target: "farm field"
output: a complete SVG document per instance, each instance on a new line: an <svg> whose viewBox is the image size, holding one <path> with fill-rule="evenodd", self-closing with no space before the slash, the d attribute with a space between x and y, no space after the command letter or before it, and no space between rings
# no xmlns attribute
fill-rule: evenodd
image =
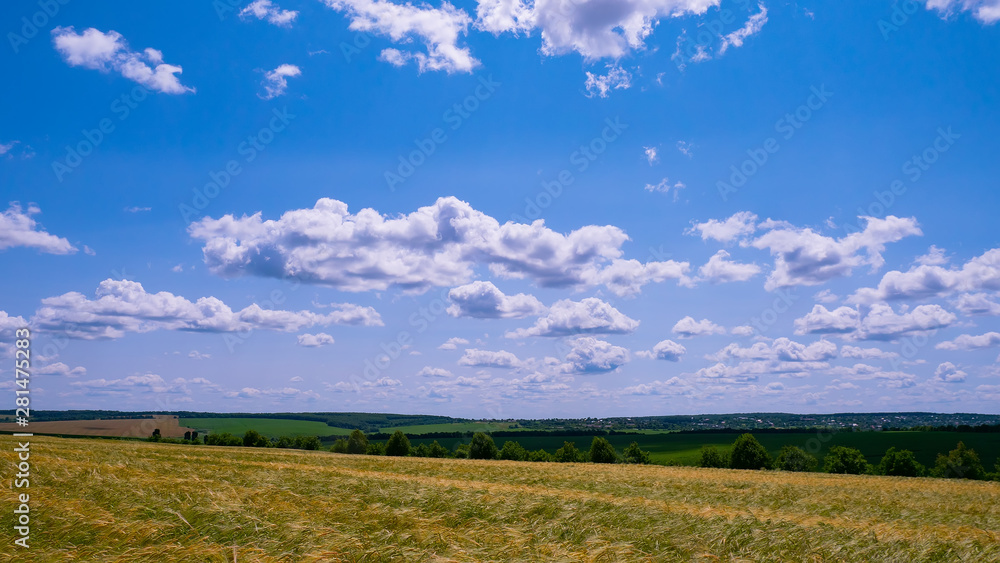
<svg viewBox="0 0 1000 563"><path fill-rule="evenodd" d="M1000 561L1000 484L986 482L640 466L535 463L356 456L289 450L200 447L169 444L36 437L32 440L31 561L231 562L235 545L239 561L271 562L284 561L715 561ZM0 436L0 458L5 466L14 463L13 437ZM4 542L2 560L15 556L11 542ZM8 510L0 519L9 530L12 516Z"/></svg>
<svg viewBox="0 0 1000 563"><path fill-rule="evenodd" d="M511 423L495 422L468 422L463 422L390 427L382 427L380 430L385 433L392 433L399 430L407 434L417 434L441 432L490 432L502 430L520 430L518 429L510 429Z"/></svg>
<svg viewBox="0 0 1000 563"><path fill-rule="evenodd" d="M820 435L815 432L774 434L758 433L753 435L775 456L784 445L793 445L805 449L820 459L825 455L830 446L838 445L859 448L870 463L877 463L889 447L912 450L923 465L933 465L938 453L948 453L960 440L978 452L985 466L992 467L1000 454L1000 434L967 432L848 432ZM634 440L641 448L650 452L653 462L659 464L697 465L703 445L714 445L727 452L738 434L694 433L649 433L636 435L610 435L605 437L620 451ZM522 436L518 437L495 437L498 447L508 440L515 440L528 450L544 449L552 453L566 441L574 442L581 451L589 449L592 436ZM444 438L437 441L451 450L459 443L468 442L469 438ZM411 444L430 443L434 439L413 439Z"/></svg>
<svg viewBox="0 0 1000 563"><path fill-rule="evenodd" d="M184 436L185 432L192 429L180 425L179 419L174 416L161 416L157 415L152 418L130 419L108 419L49 421L31 422L29 429L20 428L16 423L0 423L0 432L20 432L29 431L36 434L45 434L143 438L148 437L154 429L159 428L162 436L175 438Z"/></svg>
<svg viewBox="0 0 1000 563"><path fill-rule="evenodd" d="M234 418L184 418L180 421L185 425L201 432L208 431L214 433L228 432L239 436L252 429L268 437L289 436L312 436L345 435L349 434L350 430L328 426L324 422L285 419L265 418Z"/></svg>

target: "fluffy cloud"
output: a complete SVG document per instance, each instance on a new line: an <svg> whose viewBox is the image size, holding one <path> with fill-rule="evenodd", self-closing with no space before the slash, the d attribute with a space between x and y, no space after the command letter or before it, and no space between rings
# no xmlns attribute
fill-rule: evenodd
<svg viewBox="0 0 1000 563"><path fill-rule="evenodd" d="M566 367L569 372L582 374L593 373L603 373L614 370L630 361L629 351L625 348L613 345L605 341L588 336L575 338L569 341L570 350L565 359L568 363Z"/></svg>
<svg viewBox="0 0 1000 563"><path fill-rule="evenodd" d="M935 371L934 379L941 382L948 383L960 383L966 381L967 373L959 369L952 362L946 362L939 364Z"/></svg>
<svg viewBox="0 0 1000 563"><path fill-rule="evenodd" d="M448 314L455 317L490 318L520 318L542 314L545 310L544 306L536 297L525 294L519 294L511 296L506 295L490 282L477 281L470 284L454 288L449 293L449 297L453 304L447 310Z"/></svg>
<svg viewBox="0 0 1000 563"><path fill-rule="evenodd" d="M685 184L679 181L671 183L669 179L665 177L658 184L646 184L644 189L649 192L665 193L672 193L674 202L679 201L680 194L680 190L686 188Z"/></svg>
<svg viewBox="0 0 1000 563"><path fill-rule="evenodd" d="M79 366L72 368L68 365L62 362L54 362L43 365L35 365L32 370L31 374L38 375L60 376L71 377L78 377L87 374L86 368Z"/></svg>
<svg viewBox="0 0 1000 563"><path fill-rule="evenodd" d="M691 316L686 316L677 322L672 328L672 332L682 338L691 338L696 336L700 336L718 334L725 334L726 330L721 326L717 325L706 319L699 321L695 321Z"/></svg>
<svg viewBox="0 0 1000 563"><path fill-rule="evenodd" d="M315 334L302 334L297 337L297 345L304 347L320 347L334 344L334 338L330 335L322 332Z"/></svg>
<svg viewBox="0 0 1000 563"><path fill-rule="evenodd" d="M585 226L566 235L548 229L540 219L529 225L510 222L500 225L497 220L450 196L407 215L389 218L369 208L350 215L346 204L332 199L320 199L314 208L288 211L278 220L263 220L260 213L236 219L229 214L218 219L206 218L189 226L191 237L204 240L203 254L210 271L226 277L249 275L282 278L292 277L306 282L322 284L346 291L384 290L394 286L417 293L433 286L455 286L470 282L477 264L487 265L493 275L503 278L530 278L543 287L591 286L604 284L618 294L635 293L646 283L681 278L689 265L672 261L643 263L622 259L621 246L629 237L615 226Z"/></svg>
<svg viewBox="0 0 1000 563"><path fill-rule="evenodd" d="M298 11L284 10L274 4L269 0L255 0L240 11L239 16L245 19L251 16L255 17L259 20L265 20L272 24L282 27L290 27L292 23L298 15Z"/></svg>
<svg viewBox="0 0 1000 563"><path fill-rule="evenodd" d="M724 383L735 384L745 384L759 380L763 376L779 375L793 377L805 377L816 371L830 368L827 362L785 362L774 360L753 360L751 361L743 361L732 365L720 362L708 367L700 369L694 375L704 383L720 384Z"/></svg>
<svg viewBox="0 0 1000 563"><path fill-rule="evenodd" d="M262 84L265 90L264 94L259 96L263 99L269 100L284 94L287 88L287 78L301 76L301 70L297 66L289 64L282 64L273 70L266 72L264 80Z"/></svg>
<svg viewBox="0 0 1000 563"><path fill-rule="evenodd" d="M601 98L607 98L611 90L622 89L627 89L631 87L632 75L622 67L615 64L610 64L606 66L608 71L606 75L601 75L589 72L586 72L586 79L584 84L588 97L592 97L597 96Z"/></svg>
<svg viewBox="0 0 1000 563"><path fill-rule="evenodd" d="M730 360L772 360L791 363L798 362L823 362L837 357L837 345L827 340L822 340L806 345L781 337L769 344L764 342L758 342L747 348L740 347L737 343L733 343L728 345L715 354L708 356L708 359L719 362Z"/></svg>
<svg viewBox="0 0 1000 563"><path fill-rule="evenodd" d="M45 299L31 321L40 328L64 331L71 338L90 339L119 338L127 332L147 332L161 329L203 332L233 332L259 329L285 331L295 331L309 326L337 324L381 326L382 320L374 309L349 304L335 305L335 310L325 315L304 311L266 310L254 303L236 313L218 298L203 297L194 302L168 292L148 293L138 282L107 279L100 283L93 301L77 291Z"/></svg>
<svg viewBox="0 0 1000 563"><path fill-rule="evenodd" d="M926 0L926 6L928 10L937 10L943 17L947 17L955 12L966 11L971 12L976 19L985 24L991 24L1000 20L1000 0Z"/></svg>
<svg viewBox="0 0 1000 563"><path fill-rule="evenodd" d="M742 238L755 232L758 216L749 212L739 212L723 221L712 219L703 223L693 223L692 227L685 231L685 234L700 235L703 241L711 239L724 243L730 243L737 239Z"/></svg>
<svg viewBox="0 0 1000 563"><path fill-rule="evenodd" d="M477 29L495 34L506 32L511 32L515 34L522 32L528 33L534 26L534 14L531 6L527 5L521 0L479 0L476 12L477 17L475 25Z"/></svg>
<svg viewBox="0 0 1000 563"><path fill-rule="evenodd" d="M730 47L741 47L746 39L759 33L763 26L768 21L767 16L767 10L763 3L759 3L758 7L760 11L749 18L743 27L735 31L724 36L719 46L718 53L721 57Z"/></svg>
<svg viewBox="0 0 1000 563"><path fill-rule="evenodd" d="M460 345L466 345L470 342L466 339L458 337L452 337L454 338L449 338L446 342L439 346L438 349L445 350L455 350Z"/></svg>
<svg viewBox="0 0 1000 563"><path fill-rule="evenodd" d="M848 307L841 307L831 311L820 305L815 305L812 311L803 317L794 321L797 334L840 334L850 338L876 340L892 340L905 335L917 332L924 332L949 326L957 320L957 316L937 305L923 305L903 313L895 313L891 307L885 304L876 304L871 306L864 318L858 310Z"/></svg>
<svg viewBox="0 0 1000 563"><path fill-rule="evenodd" d="M686 352L686 348L680 344L670 340L662 340L654 346L652 351L643 351L637 352L638 356L649 359L659 359L674 362L678 362Z"/></svg>
<svg viewBox="0 0 1000 563"><path fill-rule="evenodd" d="M1000 303L993 301L989 295L982 293L974 294L963 294L958 297L954 304L958 310L967 315L985 315L1000 316Z"/></svg>
<svg viewBox="0 0 1000 563"><path fill-rule="evenodd" d="M349 28L354 31L369 32L387 36L396 44L405 44L417 40L422 42L426 48L426 52L401 51L397 49L384 49L381 54L382 59L398 67L414 60L420 72L443 70L449 73L458 72L470 72L481 63L471 55L469 48L459 46L460 37L466 34L472 19L467 13L444 1L438 9L425 4L415 5L410 3L398 4L384 0L322 0L329 8L347 13L351 20Z"/></svg>
<svg viewBox="0 0 1000 563"><path fill-rule="evenodd" d="M975 336L966 334L963 334L951 341L945 341L937 344L935 348L945 350L974 350L1000 346L1000 333L994 332L987 332L987 333Z"/></svg>
<svg viewBox="0 0 1000 563"><path fill-rule="evenodd" d="M656 380L647 384L641 384L624 388L621 393L628 395L687 395L693 392L693 388L685 381L677 377L674 377L666 381Z"/></svg>
<svg viewBox="0 0 1000 563"><path fill-rule="evenodd" d="M0 250L15 247L24 247L37 249L46 253L63 255L76 252L78 249L69 243L66 239L49 234L42 229L32 217L40 212L39 208L30 204L25 211L17 202L10 204L9 208L0 215Z"/></svg>
<svg viewBox="0 0 1000 563"><path fill-rule="evenodd" d="M88 28L82 33L76 33L73 27L57 27L52 30L53 41L55 48L70 66L80 66L105 72L114 71L154 91L172 94L180 94L196 91L181 84L177 75L182 74L182 67L163 63L162 52L148 47L141 53L131 51L122 35L113 30L105 33L93 28Z"/></svg>
<svg viewBox="0 0 1000 563"><path fill-rule="evenodd" d="M532 336L556 337L586 334L631 334L638 326L640 322L628 317L607 303L597 298L586 298L581 301L561 300L552 305L547 315L538 319L533 327L507 332L506 338L522 338Z"/></svg>
<svg viewBox="0 0 1000 563"><path fill-rule="evenodd" d="M849 367L845 366L837 366L827 370L829 374L836 377L842 377L854 381L877 381L880 387L892 389L911 388L916 386L916 378L913 374L897 371L886 371L880 368L866 364L859 363Z"/></svg>
<svg viewBox="0 0 1000 563"><path fill-rule="evenodd" d="M504 350L496 351L492 351L476 349L466 349L463 356L458 361L459 365L478 367L490 367L510 369L519 367L523 364L514 354Z"/></svg>
<svg viewBox="0 0 1000 563"><path fill-rule="evenodd" d="M892 359L897 358L900 354L893 352L886 352L878 348L862 348L851 346L842 346L840 353L841 357L855 359Z"/></svg>
<svg viewBox="0 0 1000 563"><path fill-rule="evenodd" d="M699 269L699 280L707 280L713 282L737 282L745 281L755 276L761 272L761 268L755 264L750 264L735 262L728 260L730 254L724 250L719 250L716 254L711 257L708 262Z"/></svg>
<svg viewBox="0 0 1000 563"><path fill-rule="evenodd" d="M890 271L885 274L876 288L863 288L858 290L849 298L849 302L865 304L888 300L913 299L936 297L958 292L1000 291L1000 249L992 249L979 256L970 260L959 269L930 264L923 264L913 267L908 272Z"/></svg>
<svg viewBox="0 0 1000 563"><path fill-rule="evenodd" d="M850 234L840 239L824 236L808 228L800 228L776 222L766 222L760 226L771 230L750 243L754 247L768 250L775 258L775 266L765 285L766 290L799 285L818 285L836 277L849 276L854 268L863 265L869 265L875 270L884 264L881 253L887 243L895 242L907 236L922 234L915 219L888 216L883 219L865 217L866 226L863 231Z"/></svg>
<svg viewBox="0 0 1000 563"><path fill-rule="evenodd" d="M658 149L657 147L643 147L645 157L647 161L651 166L659 162Z"/></svg>
<svg viewBox="0 0 1000 563"><path fill-rule="evenodd" d="M429 366L425 366L415 375L425 377L441 377L445 378L452 377L453 374L449 370L441 368L434 368Z"/></svg>

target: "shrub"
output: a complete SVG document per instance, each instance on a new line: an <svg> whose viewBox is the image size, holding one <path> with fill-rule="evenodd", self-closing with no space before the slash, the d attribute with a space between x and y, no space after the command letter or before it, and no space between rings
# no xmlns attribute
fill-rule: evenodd
<svg viewBox="0 0 1000 563"><path fill-rule="evenodd" d="M443 458L448 457L449 453L447 449L445 448L435 440L427 449L427 457L436 458Z"/></svg>
<svg viewBox="0 0 1000 563"><path fill-rule="evenodd" d="M200 434L196 431L192 431L191 434L191 441L195 443L198 443L199 435Z"/></svg>
<svg viewBox="0 0 1000 563"><path fill-rule="evenodd" d="M368 452L369 441L364 432L359 429L355 429L350 433L348 440L348 446L347 453L354 454L364 454Z"/></svg>
<svg viewBox="0 0 1000 563"><path fill-rule="evenodd" d="M876 470L878 474L892 476L897 476L916 477L924 475L925 471L924 466L917 461L912 451L908 450L898 450L891 446L886 452L879 464Z"/></svg>
<svg viewBox="0 0 1000 563"><path fill-rule="evenodd" d="M583 462L583 455L574 442L564 441L564 445L555 451L554 460L561 463L578 462Z"/></svg>
<svg viewBox="0 0 1000 563"><path fill-rule="evenodd" d="M740 436L735 440L730 457L730 467L736 469L755 469L770 468L772 463L772 459L770 455L764 447L752 434L747 433Z"/></svg>
<svg viewBox="0 0 1000 563"><path fill-rule="evenodd" d="M853 448L838 446L832 446L824 459L824 471L829 473L848 474L865 474L870 472L871 467L860 450Z"/></svg>
<svg viewBox="0 0 1000 563"><path fill-rule="evenodd" d="M453 455L457 459L465 459L469 458L469 444L457 444Z"/></svg>
<svg viewBox="0 0 1000 563"><path fill-rule="evenodd" d="M305 450L318 450L322 449L322 443L317 436L305 436L296 438L296 447Z"/></svg>
<svg viewBox="0 0 1000 563"><path fill-rule="evenodd" d="M492 437L482 432L476 432L473 437L469 446L469 451L468 455L469 459L496 459L499 453L498 449Z"/></svg>
<svg viewBox="0 0 1000 563"><path fill-rule="evenodd" d="M389 439L385 446L385 452L387 456L393 456L400 457L409 455L411 450L411 445L406 435L400 430L396 430Z"/></svg>
<svg viewBox="0 0 1000 563"><path fill-rule="evenodd" d="M369 443L364 453L368 455L382 456L387 454L386 453L385 445L380 443Z"/></svg>
<svg viewBox="0 0 1000 563"><path fill-rule="evenodd" d="M242 446L243 442L242 438L233 435L227 432L216 434L212 433L205 436L205 445L231 446Z"/></svg>
<svg viewBox="0 0 1000 563"><path fill-rule="evenodd" d="M612 464L618 462L618 455L613 445L606 438L599 436L595 436L592 441L588 456L589 460L594 463L599 463Z"/></svg>
<svg viewBox="0 0 1000 563"><path fill-rule="evenodd" d="M251 429L252 430L247 430L242 439L242 445L246 447L267 447L269 443L268 439L256 431Z"/></svg>
<svg viewBox="0 0 1000 563"><path fill-rule="evenodd" d="M959 442L956 448L947 455L939 454L936 461L932 474L937 477L980 480L985 478L986 473L977 453L972 449L965 446L964 442Z"/></svg>
<svg viewBox="0 0 1000 563"><path fill-rule="evenodd" d="M524 461L527 459L528 453L517 441L506 441L500 451L499 456L501 460Z"/></svg>
<svg viewBox="0 0 1000 563"><path fill-rule="evenodd" d="M650 454L640 448L637 442L633 441L627 446L623 452L623 462L629 464L651 464Z"/></svg>
<svg viewBox="0 0 1000 563"><path fill-rule="evenodd" d="M415 457L429 457L429 447L425 444L421 443L411 449L411 455Z"/></svg>
<svg viewBox="0 0 1000 563"><path fill-rule="evenodd" d="M527 461L536 462L549 462L553 461L552 455L547 452L543 449L532 451L527 454Z"/></svg>
<svg viewBox="0 0 1000 563"><path fill-rule="evenodd" d="M729 461L726 455L718 450L715 446L703 446L701 450L699 464L700 467L716 468L729 468Z"/></svg>
<svg viewBox="0 0 1000 563"><path fill-rule="evenodd" d="M186 440L190 441L191 439L191 433L190 431L186 431L184 434L184 440Z"/></svg>
<svg viewBox="0 0 1000 563"><path fill-rule="evenodd" d="M817 459L812 455L797 447L787 445L783 447L775 461L775 467L784 471L801 472L813 471L818 464Z"/></svg>
<svg viewBox="0 0 1000 563"><path fill-rule="evenodd" d="M344 454L348 453L348 443L347 439L339 438L334 443L331 447L332 452ZM280 445L282 444L280 439L278 447L289 447ZM284 439L284 437L281 438Z"/></svg>

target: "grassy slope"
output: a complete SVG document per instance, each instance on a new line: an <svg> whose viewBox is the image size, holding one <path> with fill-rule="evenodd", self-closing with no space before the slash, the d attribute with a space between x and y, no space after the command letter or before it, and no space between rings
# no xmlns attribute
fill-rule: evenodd
<svg viewBox="0 0 1000 563"><path fill-rule="evenodd" d="M237 435L243 435L248 429L253 429L267 436L280 436L284 435L295 436L299 435L308 436L323 436L339 434L349 434L349 430L329 426L323 422L264 418L181 418L179 424L202 431L206 430L217 433L227 432Z"/></svg>
<svg viewBox="0 0 1000 563"><path fill-rule="evenodd" d="M232 562L232 545L239 545L240 561L689 561L693 560L814 561L1000 561L1000 484L878 477L653 467L546 464L344 456L324 452L198 447L164 444L36 437L32 442L32 561ZM13 439L0 436L0 464L13 465ZM0 560L15 553L9 540L0 547ZM10 510L0 513L0 526L11 529Z"/></svg>

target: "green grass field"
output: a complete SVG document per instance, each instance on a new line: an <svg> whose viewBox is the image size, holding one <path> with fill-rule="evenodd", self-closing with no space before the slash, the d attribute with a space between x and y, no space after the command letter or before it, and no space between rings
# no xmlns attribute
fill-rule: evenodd
<svg viewBox="0 0 1000 563"><path fill-rule="evenodd" d="M490 561L677 562L703 561L816 562L1000 562L1000 484L951 480L725 470L678 467L538 463L355 456L318 452L35 437L31 442L31 551L22 551L9 540L0 547L0 560L44 562L233 562L255 562L467 562ZM15 465L14 438L0 436L0 463L7 468ZM0 514L2 527L12 530L12 510Z"/></svg>
<svg viewBox="0 0 1000 563"><path fill-rule="evenodd" d="M510 429L510 423L463 422L457 423L431 424L410 426L388 427L382 427L381 432L388 433L392 433L399 430L407 434L418 434L440 432L490 432Z"/></svg>
<svg viewBox="0 0 1000 563"><path fill-rule="evenodd" d="M323 422L266 418L183 418L179 420L181 426L193 428L202 432L209 432L218 433L227 432L237 435L242 435L248 430L252 429L266 436L273 437L284 436L323 436L341 434L345 435L350 434L349 430L329 426Z"/></svg>

